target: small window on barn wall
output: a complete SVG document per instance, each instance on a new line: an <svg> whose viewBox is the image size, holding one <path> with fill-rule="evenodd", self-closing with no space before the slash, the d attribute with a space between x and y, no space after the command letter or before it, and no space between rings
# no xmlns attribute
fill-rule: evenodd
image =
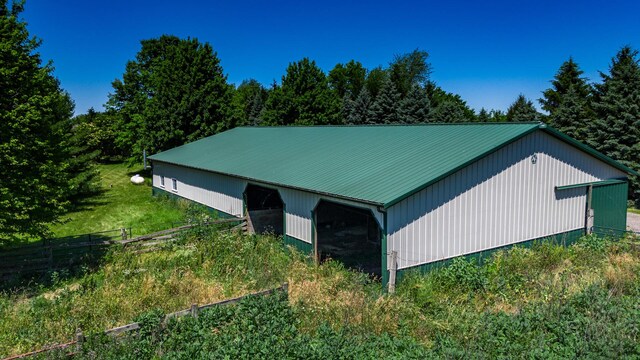
<svg viewBox="0 0 640 360"><path fill-rule="evenodd" d="M165 178L164 176L160 176L160 186L164 188L165 186Z"/></svg>
<svg viewBox="0 0 640 360"><path fill-rule="evenodd" d="M178 189L177 185L177 181L176 179L172 179L172 189L173 191L177 191Z"/></svg>

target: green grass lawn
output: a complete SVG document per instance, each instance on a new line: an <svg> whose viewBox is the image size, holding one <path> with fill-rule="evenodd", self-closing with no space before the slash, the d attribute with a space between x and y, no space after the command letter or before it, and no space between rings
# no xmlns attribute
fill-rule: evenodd
<svg viewBox="0 0 640 360"><path fill-rule="evenodd" d="M634 213L636 214L640 214L640 209L630 208L628 208L628 212Z"/></svg>
<svg viewBox="0 0 640 360"><path fill-rule="evenodd" d="M62 219L62 223L53 225L51 229L55 237L61 237L131 227L135 236L170 227L172 222L182 221L184 210L174 202L152 197L151 192L151 180L148 174L142 174L141 167L128 168L125 164L109 164L107 165L99 165L103 192L85 201L78 209L65 215ZM139 172L146 180L144 184L135 185L130 182L130 177Z"/></svg>

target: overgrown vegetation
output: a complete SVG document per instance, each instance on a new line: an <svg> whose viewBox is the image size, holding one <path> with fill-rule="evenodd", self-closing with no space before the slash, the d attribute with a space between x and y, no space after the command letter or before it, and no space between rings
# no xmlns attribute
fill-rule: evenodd
<svg viewBox="0 0 640 360"><path fill-rule="evenodd" d="M179 243L157 252L138 254L114 249L99 271L69 278L54 273L57 283L47 287L36 286L4 293L0 299L0 356L34 349L50 343L70 340L78 327L90 335L79 357L124 358L149 358L155 356L174 358L222 357L313 358L391 358L468 357L487 358L535 355L539 357L616 357L640 355L638 343L640 316L640 246L634 238L613 242L595 237L586 237L568 248L545 242L526 248L517 247L499 252L481 266L463 259L425 275L411 273L404 277L395 295L383 295L379 283L358 272L346 270L338 262L328 262L318 266L294 249L283 249L280 239L266 236L249 236L226 232L211 232L200 229L189 234ZM198 319L184 318L171 322L165 330L155 326L162 314L187 308L193 303L203 304L279 285L289 281L289 294L247 300L239 305L205 311ZM137 335L114 340L98 335L101 330L131 322L141 318L147 326Z"/></svg>

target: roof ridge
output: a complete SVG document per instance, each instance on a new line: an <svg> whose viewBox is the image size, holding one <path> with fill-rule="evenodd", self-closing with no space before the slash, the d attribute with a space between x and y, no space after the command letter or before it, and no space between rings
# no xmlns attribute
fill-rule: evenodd
<svg viewBox="0 0 640 360"><path fill-rule="evenodd" d="M366 127L427 127L436 125L455 126L478 125L486 126L493 125L538 125L542 127L547 125L539 121L523 122L470 122L460 122L454 123L440 122L413 124L359 124L361 125L353 124L346 124L338 125L340 124L320 125L279 125L257 126L241 126L235 127L235 129L242 128L252 129L257 128L348 128L355 127L359 128Z"/></svg>

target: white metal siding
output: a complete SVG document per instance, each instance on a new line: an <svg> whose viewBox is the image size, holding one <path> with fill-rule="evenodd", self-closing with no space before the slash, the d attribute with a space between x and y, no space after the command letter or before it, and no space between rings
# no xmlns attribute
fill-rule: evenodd
<svg viewBox="0 0 640 360"><path fill-rule="evenodd" d="M378 221L379 225L383 223L382 214L373 206L359 203L330 197L303 191L286 188L278 188L279 192L286 207L286 234L293 237L308 243L312 243L312 211L321 199L362 208L366 208L371 209L374 216Z"/></svg>
<svg viewBox="0 0 640 360"><path fill-rule="evenodd" d="M155 162L153 170L153 186L168 191L185 198L235 216L243 216L243 193L247 183L245 180L204 171L159 162ZM171 190L171 179L177 179L177 191ZM165 187L160 186L160 176L165 176Z"/></svg>
<svg viewBox="0 0 640 360"><path fill-rule="evenodd" d="M555 187L626 176L624 173L551 136L538 131L519 140L417 193L388 209L388 251L396 250L398 254L398 268L404 268L578 229L584 227L586 200L585 189L555 191ZM535 153L538 161L533 165L531 157Z"/></svg>
<svg viewBox="0 0 640 360"><path fill-rule="evenodd" d="M171 192L171 179L176 179L178 183L177 195L236 216L243 216L243 194L248 181L232 177L159 162L155 162L153 173L153 186ZM278 190L286 207L286 234L308 243L312 243L312 221L311 214L320 199L341 203L358 207L371 209L378 222L382 224L382 214L373 206L345 200L333 198L303 191L286 188L282 188L271 185L262 185L269 188L274 188ZM165 178L165 188L160 187L160 178L163 174ZM259 185L259 182L251 182Z"/></svg>

